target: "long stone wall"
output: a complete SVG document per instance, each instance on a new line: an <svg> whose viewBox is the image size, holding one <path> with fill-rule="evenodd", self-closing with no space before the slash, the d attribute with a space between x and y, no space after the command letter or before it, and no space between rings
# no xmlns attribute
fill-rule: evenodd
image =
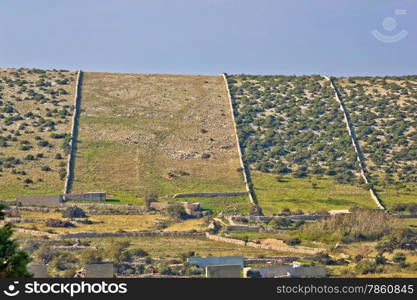
<svg viewBox="0 0 417 300"><path fill-rule="evenodd" d="M116 232L102 233L88 232L84 232L69 234L62 234L48 233L43 231L33 230L21 228L14 228L15 231L20 233L27 234L35 236L46 236L50 238L57 239L85 238L115 237L203 237L205 233L197 232Z"/></svg>
<svg viewBox="0 0 417 300"><path fill-rule="evenodd" d="M197 197L215 197L242 196L248 195L248 192L215 192L211 193L181 193L172 195L172 198L178 198Z"/></svg>
<svg viewBox="0 0 417 300"><path fill-rule="evenodd" d="M19 205L36 206L55 206L60 205L61 202L62 204L63 199L61 195L33 195L29 196L17 196L16 199L16 203Z"/></svg>
<svg viewBox="0 0 417 300"><path fill-rule="evenodd" d="M269 250L273 250L285 252L302 253L311 254L315 254L322 253L326 251L326 249L320 248L313 248L301 246L276 246L272 245L258 244L251 242L247 242L240 240L222 237L206 233L206 237L209 239L222 242L235 244L237 245L263 249Z"/></svg>
<svg viewBox="0 0 417 300"><path fill-rule="evenodd" d="M72 118L71 135L71 139L69 143L69 152L67 160L66 174L64 188L63 194L68 194L71 189L71 182L73 178L74 161L75 155L75 147L77 135L78 125L78 119L80 111L80 91L82 76L82 72L80 69L77 74L75 90L74 101L73 106L74 104L74 110Z"/></svg>
<svg viewBox="0 0 417 300"><path fill-rule="evenodd" d="M240 145L238 133L237 129L237 125L235 120L233 104L229 88L227 79L226 74L223 73L222 76L224 80L227 92L227 96L229 101L232 120L234 126L235 136L238 151L239 159L246 188L249 198L251 203L257 206L259 206L258 205L254 199L249 184L247 173L246 174L247 171L243 161L242 153Z"/></svg>
<svg viewBox="0 0 417 300"><path fill-rule="evenodd" d="M356 153L358 164L359 162L361 176L366 184L370 183L366 174L364 160L364 156L362 152L358 141L356 135L355 130L350 121L349 113L343 101L337 88L334 84L331 78L327 76L324 76L325 79L329 81L331 86L334 91L336 99L343 113L344 119L348 133L351 138L352 144ZM372 186L369 190L371 197L380 209L385 210L385 208L376 194Z"/></svg>

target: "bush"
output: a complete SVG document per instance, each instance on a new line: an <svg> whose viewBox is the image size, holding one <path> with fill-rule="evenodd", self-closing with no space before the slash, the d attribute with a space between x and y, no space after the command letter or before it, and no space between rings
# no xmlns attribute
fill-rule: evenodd
<svg viewBox="0 0 417 300"><path fill-rule="evenodd" d="M406 255L404 253L400 252L396 253L393 257L393 261L396 263L400 263L399 264L405 263L406 259Z"/></svg>
<svg viewBox="0 0 417 300"><path fill-rule="evenodd" d="M141 257L145 257L150 255L144 250L140 248L135 248L137 249L133 249L131 252L134 256Z"/></svg>
<svg viewBox="0 0 417 300"><path fill-rule="evenodd" d="M102 262L103 259L100 253L100 252L95 249L86 249L82 251L80 255L80 262L82 265L93 264Z"/></svg>
<svg viewBox="0 0 417 300"><path fill-rule="evenodd" d="M48 219L47 221L46 219L45 225L49 227L66 228L75 227L75 225L70 222L66 221L64 221L57 219Z"/></svg>
<svg viewBox="0 0 417 300"><path fill-rule="evenodd" d="M312 240L333 241L341 241L347 243L357 241L372 241L377 240L390 233L396 228L398 227L398 220L392 217L384 211L367 209L354 209L351 213L335 215L323 220L318 221L314 223L306 225L301 228L301 235L306 239Z"/></svg>
<svg viewBox="0 0 417 300"><path fill-rule="evenodd" d="M181 272L182 275L185 276L193 276L202 275L204 271L203 269L198 267L196 264L192 263L185 263L183 268Z"/></svg>
<svg viewBox="0 0 417 300"><path fill-rule="evenodd" d="M278 229L287 227L291 226L293 222L291 220L284 217L277 217L279 218L275 218L270 221L269 224L273 229Z"/></svg>
<svg viewBox="0 0 417 300"><path fill-rule="evenodd" d="M379 255L375 257L375 264L378 265L382 265L387 263L387 259L382 255Z"/></svg>
<svg viewBox="0 0 417 300"><path fill-rule="evenodd" d="M120 264L124 261L129 260L130 260L131 256L127 253L126 249L130 246L130 242L117 242L113 241L106 249L107 256L115 263Z"/></svg>
<svg viewBox="0 0 417 300"><path fill-rule="evenodd" d="M49 247L43 246L45 247L41 247L33 253L34 261L40 264L47 264L57 255L56 251L53 250Z"/></svg>
<svg viewBox="0 0 417 300"><path fill-rule="evenodd" d="M259 271L249 270L247 273L247 278L262 278L261 273Z"/></svg>
<svg viewBox="0 0 417 300"><path fill-rule="evenodd" d="M80 208L76 206L71 206L73 207L69 207L62 212L62 217L67 218L73 219L76 218L87 218L87 216L84 211Z"/></svg>
<svg viewBox="0 0 417 300"><path fill-rule="evenodd" d="M189 218L189 216L186 212L184 207L181 205L172 205L168 207L167 212L168 216L174 220L178 221L185 220L188 218Z"/></svg>
<svg viewBox="0 0 417 300"><path fill-rule="evenodd" d="M417 246L417 233L409 229L397 229L392 232L388 235L387 235L385 239L377 244L376 247L379 253L392 252L396 249L414 250Z"/></svg>
<svg viewBox="0 0 417 300"><path fill-rule="evenodd" d="M301 239L297 238L290 238L292 239L285 240L285 243L288 245L292 246L299 245L301 243Z"/></svg>

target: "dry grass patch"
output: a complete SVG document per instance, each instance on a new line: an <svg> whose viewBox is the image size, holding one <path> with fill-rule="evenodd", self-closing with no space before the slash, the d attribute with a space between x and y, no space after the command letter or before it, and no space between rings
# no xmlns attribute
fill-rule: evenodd
<svg viewBox="0 0 417 300"><path fill-rule="evenodd" d="M28 223L19 224L20 227L31 228L34 226L39 230L43 231L52 230L57 233L66 233L89 232L106 232L129 231L154 231L156 225L159 220L165 220L168 218L157 215L93 215L88 218L94 223L92 224L78 224L73 228L56 228L48 227L44 224ZM30 212L22 211L21 214L23 218L36 220L57 219L62 219L61 213L48 213Z"/></svg>
<svg viewBox="0 0 417 300"><path fill-rule="evenodd" d="M183 192L207 192L244 191L242 176L238 170L239 162L224 82L220 76L145 75L133 74L85 73L82 90L82 112L80 116L78 151L75 166L75 179L73 187L74 192L97 191L107 191L113 199L131 201L135 198L142 198L145 193L152 192L161 195Z"/></svg>

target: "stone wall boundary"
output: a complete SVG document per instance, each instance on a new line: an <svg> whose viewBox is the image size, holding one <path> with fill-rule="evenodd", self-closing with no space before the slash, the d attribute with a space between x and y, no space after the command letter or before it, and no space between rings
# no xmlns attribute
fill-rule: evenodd
<svg viewBox="0 0 417 300"><path fill-rule="evenodd" d="M24 228L20 228L16 227L18 228L14 228L14 231L25 234L36 236L47 236L48 238L57 239L85 238L115 237L205 237L204 233L200 232L106 232L102 233L90 232L83 232L66 234L62 234L50 233L42 231L34 230Z"/></svg>
<svg viewBox="0 0 417 300"><path fill-rule="evenodd" d="M172 198L178 198L197 197L229 197L240 196L244 196L248 195L248 192L209 192L207 193L180 193L172 195Z"/></svg>
<svg viewBox="0 0 417 300"><path fill-rule="evenodd" d="M279 251L296 253L317 254L321 253L326 252L326 249L320 248L313 248L301 246L283 246L283 247L271 245L259 244L251 242L247 242L240 240L213 235L209 233L205 233L207 238L213 240L227 243L231 243L237 245L250 247L262 249Z"/></svg>
<svg viewBox="0 0 417 300"><path fill-rule="evenodd" d="M238 133L237 129L237 125L235 119L233 104L232 99L229 88L226 74L222 72L222 76L224 80L225 84L230 107L230 111L234 128L235 137L237 145L238 153L243 176L246 188L249 198L250 202L255 205L258 206L258 205L253 196L249 184L247 172L246 168L243 161L242 153L240 145Z"/></svg>
<svg viewBox="0 0 417 300"><path fill-rule="evenodd" d="M73 175L74 169L75 151L75 147L78 131L78 119L80 112L80 93L82 77L83 73L80 69L77 73L74 98L74 103L73 101L74 109L72 118L71 133L70 131L71 138L69 142L69 151L67 161L66 174L64 187L63 191L64 195L70 193L71 187L72 182L74 174Z"/></svg>
<svg viewBox="0 0 417 300"><path fill-rule="evenodd" d="M328 76L324 76L325 79L329 81L335 95L335 97L339 105L344 117L344 121L355 151L357 156L357 160L359 164L361 176L366 184L370 183L367 177L366 172L364 161L364 156L362 152L353 126L350 121L349 113L345 105L339 92L332 79ZM385 210L385 208L382 204L374 189L371 186L369 189L370 195L374 202L375 202L379 209Z"/></svg>

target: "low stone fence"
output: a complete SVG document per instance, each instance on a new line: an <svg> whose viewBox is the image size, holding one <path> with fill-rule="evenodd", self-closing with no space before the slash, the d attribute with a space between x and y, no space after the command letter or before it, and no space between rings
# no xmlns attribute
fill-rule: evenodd
<svg viewBox="0 0 417 300"><path fill-rule="evenodd" d="M258 233L261 232L262 228L259 226L240 225L239 225L229 225L225 227L227 231L231 231L246 232L254 232Z"/></svg>
<svg viewBox="0 0 417 300"><path fill-rule="evenodd" d="M248 194L248 192L214 192L210 193L182 193L171 195L170 197L175 198L179 198L198 197L224 197L243 196L247 196Z"/></svg>
<svg viewBox="0 0 417 300"><path fill-rule="evenodd" d="M45 236L49 238L59 238L59 235L57 234L44 232L42 231L28 229L20 228L14 228L13 230L18 233L29 234L27 235L38 236Z"/></svg>
<svg viewBox="0 0 417 300"><path fill-rule="evenodd" d="M396 218L417 218L417 214L408 214L406 215L396 214L391 215Z"/></svg>
<svg viewBox="0 0 417 300"><path fill-rule="evenodd" d="M154 211L150 211L144 206L136 206L122 205L100 204L79 204L63 203L58 206L43 207L35 206L24 206L17 208L22 211L49 212L61 212L68 207L75 206L83 208L87 214L96 215L118 215L116 214L131 215L153 214L158 213Z"/></svg>
<svg viewBox="0 0 417 300"><path fill-rule="evenodd" d="M204 233L184 232L123 232L105 233L83 232L85 233L63 234L59 235L59 238L89 238L112 237L196 237L200 236L200 237L204 236Z"/></svg>
<svg viewBox="0 0 417 300"><path fill-rule="evenodd" d="M279 251L286 252L300 253L315 254L326 252L326 249L320 248L313 248L301 246L279 246L271 245L259 244L252 242L247 242L240 240L222 237L206 233L206 238L210 239L223 242L230 243L242 246L246 246L256 248L262 249Z"/></svg>
<svg viewBox="0 0 417 300"><path fill-rule="evenodd" d="M303 259L310 260L315 260L315 257L303 256L276 256L278 257L273 257L253 258L245 258L244 260L245 266L259 264L266 264L270 263L274 264L285 263L291 262Z"/></svg>
<svg viewBox="0 0 417 300"><path fill-rule="evenodd" d="M298 220L318 220L328 218L328 216L312 214L308 214L310 215L287 215L271 216L267 216L241 215L237 215L223 216L227 219L231 225L242 226L249 226L239 221L240 218L243 218L250 222L255 223L267 223L274 219L281 218L285 218L291 220L297 221Z"/></svg>
<svg viewBox="0 0 417 300"><path fill-rule="evenodd" d="M44 231L33 230L22 228L14 228L15 231L20 233L27 234L35 236L46 236L50 238L58 239L85 238L115 237L204 237L204 233L200 232L108 232L104 233L88 232L83 232L67 234L60 234L44 232Z"/></svg>

